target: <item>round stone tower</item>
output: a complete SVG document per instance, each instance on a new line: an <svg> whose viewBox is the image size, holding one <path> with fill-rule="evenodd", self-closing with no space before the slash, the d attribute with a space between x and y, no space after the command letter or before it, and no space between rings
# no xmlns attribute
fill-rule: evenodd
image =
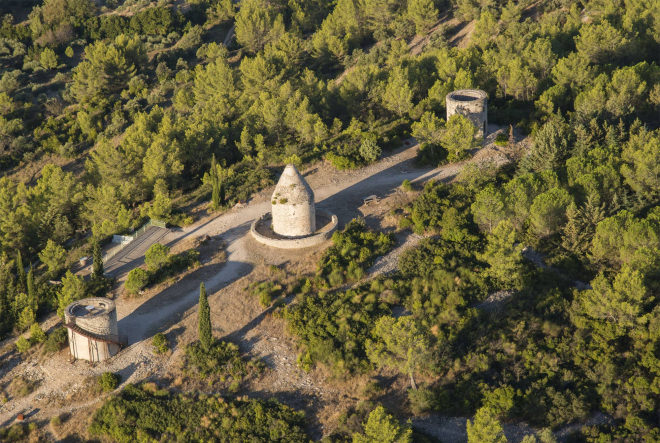
<svg viewBox="0 0 660 443"><path fill-rule="evenodd" d="M65 325L68 330L69 345L72 357L93 362L102 361L109 358L117 353L120 347L117 323L117 315L114 300L99 298L87 298L71 303L65 310Z"/></svg>
<svg viewBox="0 0 660 443"><path fill-rule="evenodd" d="M473 89L455 90L446 96L446 101L447 121L452 116L456 114L460 114L466 117L475 125L478 130L478 135L484 138L487 134L487 95L485 91Z"/></svg>
<svg viewBox="0 0 660 443"><path fill-rule="evenodd" d="M272 207L272 229L276 234L287 237L299 237L311 235L316 231L316 218L313 191L293 164L287 164L278 182L271 199Z"/></svg>

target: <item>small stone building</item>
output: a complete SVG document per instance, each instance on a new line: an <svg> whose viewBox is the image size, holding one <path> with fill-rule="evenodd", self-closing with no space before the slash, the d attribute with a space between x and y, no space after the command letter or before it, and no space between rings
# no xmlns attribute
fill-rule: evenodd
<svg viewBox="0 0 660 443"><path fill-rule="evenodd" d="M487 95L485 91L473 89L455 90L446 96L446 105L447 121L452 116L456 114L461 114L470 120L478 130L479 137L485 137L487 134L487 126L488 122L487 117Z"/></svg>
<svg viewBox="0 0 660 443"><path fill-rule="evenodd" d="M86 298L70 304L65 310L65 325L68 330L68 337L71 356L76 359L87 360L91 362L99 362L107 359L118 353L121 347L117 324L117 316L114 301L106 298Z"/></svg>
<svg viewBox="0 0 660 443"><path fill-rule="evenodd" d="M299 237L311 235L316 231L316 218L314 200L314 194L311 188L293 164L287 164L276 186L271 199L272 207L272 230L277 234L286 237Z"/></svg>

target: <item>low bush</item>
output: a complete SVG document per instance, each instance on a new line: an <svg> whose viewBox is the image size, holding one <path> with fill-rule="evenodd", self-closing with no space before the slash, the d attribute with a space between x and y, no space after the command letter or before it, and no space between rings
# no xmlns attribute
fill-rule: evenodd
<svg viewBox="0 0 660 443"><path fill-rule="evenodd" d="M145 263L150 271L153 271L159 269L169 261L170 255L170 247L158 243L151 245L145 254Z"/></svg>
<svg viewBox="0 0 660 443"><path fill-rule="evenodd" d="M502 133L497 134L497 135L494 142L497 146L507 146L509 139L508 135L507 134L502 132Z"/></svg>
<svg viewBox="0 0 660 443"><path fill-rule="evenodd" d="M244 399L229 400L219 395L210 395L172 394L164 390L155 390L129 385L118 395L108 400L95 414L89 430L92 435L103 436L120 443L128 443L136 441L272 441L305 442L310 440L304 429L304 414L294 410L274 400Z"/></svg>
<svg viewBox="0 0 660 443"><path fill-rule="evenodd" d="M382 149L376 142L373 138L366 138L361 144L359 148L359 153L363 160L367 163L372 163L378 160L382 153Z"/></svg>
<svg viewBox="0 0 660 443"><path fill-rule="evenodd" d="M29 340L24 337L19 337L15 344L16 348L20 353L24 353L26 352L31 348L32 344Z"/></svg>
<svg viewBox="0 0 660 443"><path fill-rule="evenodd" d="M145 270L141 268L135 268L128 273L127 279L125 283L125 287L130 294L136 294L148 285L150 278L150 274Z"/></svg>
<svg viewBox="0 0 660 443"><path fill-rule="evenodd" d="M425 388L421 387L417 389L408 389L408 399L410 404L410 408L414 415L418 415L430 410L432 410L435 406L435 395L432 390Z"/></svg>
<svg viewBox="0 0 660 443"><path fill-rule="evenodd" d="M325 159L331 163L336 169L341 170L354 169L360 166L354 160L348 157L330 152L326 154Z"/></svg>
<svg viewBox="0 0 660 443"><path fill-rule="evenodd" d="M162 354L166 353L169 349L169 343L166 336L162 333L158 333L154 335L152 341L152 345L154 349L154 353L158 354Z"/></svg>
<svg viewBox="0 0 660 443"><path fill-rule="evenodd" d="M206 378L213 375L227 376L228 375L236 379L240 380L252 370L257 369L258 365L251 361L247 362L241 356L238 347L232 343L220 340L216 340L210 349L205 349L199 341L193 342L186 347L186 354L184 366L184 371L198 378Z"/></svg>
<svg viewBox="0 0 660 443"><path fill-rule="evenodd" d="M118 387L120 380L120 375L110 372L104 372L99 378L98 383L103 392L109 392L114 390Z"/></svg>
<svg viewBox="0 0 660 443"><path fill-rule="evenodd" d="M31 325L30 330L30 341L33 343L43 343L46 339L47 338L45 333L38 323L37 324L36 322Z"/></svg>
<svg viewBox="0 0 660 443"><path fill-rule="evenodd" d="M21 376L20 376L11 380L7 388L8 393L15 398L21 398L26 396L30 394L36 390L40 383L38 381L34 381Z"/></svg>
<svg viewBox="0 0 660 443"><path fill-rule="evenodd" d="M283 315L287 322L289 331L300 338L304 351L299 357L298 361L302 368L308 370L317 362L324 363L340 374L348 372L363 372L370 367L364 348L364 343L370 336L373 326L379 317L390 314L392 305L399 300L393 293L395 282L391 280L374 280L368 285L343 292L320 292L316 294L303 295L299 302L285 308Z"/></svg>
<svg viewBox="0 0 660 443"><path fill-rule="evenodd" d="M317 275L325 286L332 287L338 286L348 281L358 281L365 275L366 271L373 263L375 258L388 252L394 244L393 236L368 229L363 219L354 219L346 225L343 231L334 233L332 237L333 245L325 253L319 263Z"/></svg>
<svg viewBox="0 0 660 443"><path fill-rule="evenodd" d="M67 343L67 331L65 327L59 327L51 332L47 337L44 346L44 351L48 353L53 353L57 352L65 347Z"/></svg>
<svg viewBox="0 0 660 443"><path fill-rule="evenodd" d="M416 163L420 166L430 166L435 167L447 163L448 151L441 146L436 144L424 143L419 146L416 158Z"/></svg>
<svg viewBox="0 0 660 443"><path fill-rule="evenodd" d="M26 441L29 436L29 430L28 426L22 423L17 423L5 428L0 428L0 439L3 441L13 442L16 441Z"/></svg>
<svg viewBox="0 0 660 443"><path fill-rule="evenodd" d="M256 282L251 284L248 288L251 294L258 297L261 305L264 307L268 307L272 304L273 300L280 296L284 294L283 287L275 282L271 281L266 281L262 282Z"/></svg>
<svg viewBox="0 0 660 443"><path fill-rule="evenodd" d="M52 417L49 424L55 428L60 427L62 423L62 419L60 415L55 415L57 416Z"/></svg>
<svg viewBox="0 0 660 443"><path fill-rule="evenodd" d="M158 244L154 244L147 253L149 257L145 257L145 261L149 269L136 268L129 272L125 285L126 290L132 294L136 294L143 289L151 285L161 282L169 277L176 275L186 270L199 265L199 251L193 249L174 255L168 255L169 249L165 246Z"/></svg>

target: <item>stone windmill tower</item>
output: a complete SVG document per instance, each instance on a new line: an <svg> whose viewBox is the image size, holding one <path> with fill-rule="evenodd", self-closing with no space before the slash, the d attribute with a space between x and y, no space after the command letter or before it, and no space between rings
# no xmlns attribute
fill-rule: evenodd
<svg viewBox="0 0 660 443"><path fill-rule="evenodd" d="M314 200L314 194L311 188L293 164L287 164L278 182L271 199L272 207L272 229L277 234L286 237L299 237L311 235L316 231L316 218Z"/></svg>

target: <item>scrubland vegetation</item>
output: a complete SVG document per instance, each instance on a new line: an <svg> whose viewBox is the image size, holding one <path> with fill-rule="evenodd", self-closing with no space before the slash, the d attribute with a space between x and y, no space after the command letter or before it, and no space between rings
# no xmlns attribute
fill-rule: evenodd
<svg viewBox="0 0 660 443"><path fill-rule="evenodd" d="M518 421L554 429L603 411L609 418L605 424L581 429L574 438L583 441L654 441L660 439L660 273L660 5L654 0L559 0L546 2L486 0L244 0L126 1L46 0L1 4L0 51L0 336L32 330L16 347L24 354L37 343L52 351L61 347L61 329L47 335L33 326L37 320L84 296L104 294L109 285L100 269L88 280L71 273L71 264L115 234L129 232L149 217L180 225L191 222L185 209L208 202L210 211L220 211L270 184L284 162L304 164L324 159L340 170L367 165L411 135L420 142L418 162L435 166L468 158L478 144L474 129L462 116L443 121L445 94L457 88L480 88L489 94L489 122L530 135L529 149L519 153L506 136L497 136L498 147L511 150L513 162L498 169L489 164L467 166L454 184L429 183L402 213L399 226L430 237L401 257L397 273L365 282L366 270L393 247L394 239L355 220L337 234L317 269L294 289L295 300L280 313L301 345L300 366L327 365L338 378L394 370L410 382L409 405L395 413L426 410L475 417L468 428L469 441L503 441L499 421ZM177 439L306 440L302 415L274 402L170 393L151 387L130 386L98 411L90 431L121 441L154 438ZM152 250L146 270L133 271L126 288L136 292L179 266L187 267L197 257L168 257L164 250ZM353 441L405 441L411 434L376 408ZM213 349L221 366L240 357L231 345L199 339L186 356L204 370L194 346ZM256 290L265 305L280 294L275 281ZM2 438L20 438L26 430L20 426L2 431ZM235 24L235 37L226 48L221 42ZM501 302L488 297L503 290L509 296ZM474 27L465 37L454 39L463 26ZM529 254L543 258L545 266L534 265Z"/></svg>

